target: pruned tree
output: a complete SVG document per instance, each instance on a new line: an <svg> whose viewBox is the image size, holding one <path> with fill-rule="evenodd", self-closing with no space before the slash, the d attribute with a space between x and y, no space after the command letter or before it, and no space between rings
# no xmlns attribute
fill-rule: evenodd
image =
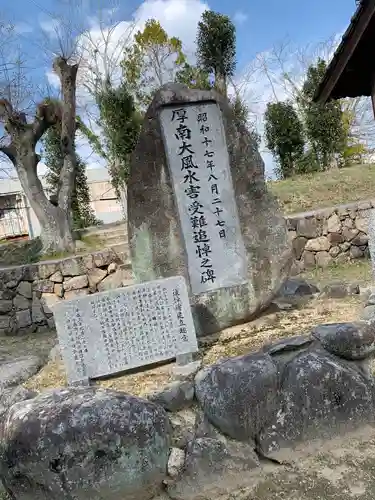
<svg viewBox="0 0 375 500"><path fill-rule="evenodd" d="M268 103L265 115L265 133L266 145L273 155L278 165L277 173L279 178L283 179L291 176L296 173L296 165L303 155L304 151L303 127L293 106L290 102L280 102L276 103Z"/></svg>
<svg viewBox="0 0 375 500"><path fill-rule="evenodd" d="M72 217L74 230L80 229L94 225L98 223L90 204L90 196L86 172L86 165L80 156L77 153L76 158L77 162L75 180L72 198ZM58 193L61 170L63 165L63 161L60 138L61 134L61 123L57 124L49 128L42 139L43 148L42 157L48 169L46 176L49 194L56 200Z"/></svg>
<svg viewBox="0 0 375 500"><path fill-rule="evenodd" d="M143 109L145 109L151 101L154 93L158 88L169 81L174 81L176 73L183 68L186 61L186 58L183 52L181 40L175 37L169 37L158 21L151 19L146 22L144 31L139 31L135 34L133 43L124 50L124 58L121 64L123 72L123 80L126 85L129 92L135 100L136 105Z"/></svg>
<svg viewBox="0 0 375 500"><path fill-rule="evenodd" d="M41 238L44 252L49 253L75 250L75 246L72 231L71 207L76 168L76 160L74 144L76 125L76 80L79 63L75 52L76 48L75 39L69 44L63 41L68 41L69 30L62 23L61 32L67 34L66 38L57 37L53 60L53 70L59 79L61 90L61 100L44 99L34 107L34 113L23 107L22 99L17 99L26 81L16 77L17 73L8 66L6 71L2 71L0 81L6 81L8 85L2 88L0 117L4 132L0 150L12 164L17 173L23 190L41 226ZM38 144L47 130L59 123L62 131L60 138L62 157L62 166L59 179L56 204L52 204L44 191L37 169L40 158L38 151Z"/></svg>
<svg viewBox="0 0 375 500"><path fill-rule="evenodd" d="M227 87L228 81L234 74L236 66L236 36L235 27L229 17L222 14L207 10L202 15L201 21L198 23L197 46L197 57L198 65L205 71L214 75L215 81L215 86L223 95L227 96Z"/></svg>
<svg viewBox="0 0 375 500"><path fill-rule="evenodd" d="M74 242L72 234L71 207L72 195L76 165L76 161L73 141L75 133L75 82L77 71L77 65L68 63L63 57L57 57L54 62L54 68L60 78L62 91L62 102L46 100L37 106L33 121L28 121L25 113L14 107L11 102L6 99L0 99L0 117L4 126L5 136L0 150L12 163L17 173L23 190L41 225L41 238L44 252L67 251L74 249ZM61 123L61 147L63 162L57 195L57 206L51 204L45 193L37 172L37 168L40 158L36 151L36 147L46 131L57 123Z"/></svg>

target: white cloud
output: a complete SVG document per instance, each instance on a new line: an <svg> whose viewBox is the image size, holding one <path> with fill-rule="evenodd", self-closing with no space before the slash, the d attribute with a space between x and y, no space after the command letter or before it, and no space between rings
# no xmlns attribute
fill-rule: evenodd
<svg viewBox="0 0 375 500"><path fill-rule="evenodd" d="M236 24L240 25L244 24L247 20L248 19L248 15L245 13L241 11L236 11L233 17L233 19Z"/></svg>

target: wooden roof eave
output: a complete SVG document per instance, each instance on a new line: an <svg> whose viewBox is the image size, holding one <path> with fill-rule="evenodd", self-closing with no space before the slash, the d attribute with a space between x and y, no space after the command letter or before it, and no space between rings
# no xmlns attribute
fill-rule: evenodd
<svg viewBox="0 0 375 500"><path fill-rule="evenodd" d="M323 104L333 98L332 94L337 83L351 58L367 27L375 13L375 0L364 1L360 4L352 18L351 22L342 39L328 67L322 82L319 87L314 97L314 101Z"/></svg>

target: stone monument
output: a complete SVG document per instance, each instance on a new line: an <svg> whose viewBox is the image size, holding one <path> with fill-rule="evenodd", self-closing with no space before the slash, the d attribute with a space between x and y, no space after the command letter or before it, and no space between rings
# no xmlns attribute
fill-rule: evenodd
<svg viewBox="0 0 375 500"><path fill-rule="evenodd" d="M252 318L270 303L288 275L292 262L292 254L288 240L286 224L273 197L267 191L264 178L264 164L253 140L246 129L237 127L228 101L214 91L192 90L178 84L167 84L157 92L147 112L138 144L132 159L128 187L128 229L134 278L138 282L176 275L184 276L188 284L196 329L199 336L211 333Z"/></svg>
<svg viewBox="0 0 375 500"><path fill-rule="evenodd" d="M178 276L80 297L76 299L62 301L55 305L53 310L61 352L66 368L69 383L84 382L88 383L90 379L115 374L122 371L162 361L180 357L190 362L189 354L198 350L197 342L186 284L183 277Z"/></svg>

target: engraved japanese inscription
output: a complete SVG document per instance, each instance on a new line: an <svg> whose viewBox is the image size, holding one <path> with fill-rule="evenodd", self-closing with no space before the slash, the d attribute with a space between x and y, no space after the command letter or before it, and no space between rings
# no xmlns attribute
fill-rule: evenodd
<svg viewBox="0 0 375 500"><path fill-rule="evenodd" d="M244 284L247 280L247 266L245 248L241 232L229 165L229 159L220 109L214 102L196 105L189 104L178 107L166 107L161 110L160 117L166 151L174 189L187 256L188 269L192 293L197 294L220 288Z"/></svg>
<svg viewBox="0 0 375 500"><path fill-rule="evenodd" d="M69 383L88 378L94 378L161 361L171 359L178 355L197 351L198 348L185 280L181 277L172 277L138 285L130 286L62 302L54 307L54 314L59 341L68 376Z"/></svg>

